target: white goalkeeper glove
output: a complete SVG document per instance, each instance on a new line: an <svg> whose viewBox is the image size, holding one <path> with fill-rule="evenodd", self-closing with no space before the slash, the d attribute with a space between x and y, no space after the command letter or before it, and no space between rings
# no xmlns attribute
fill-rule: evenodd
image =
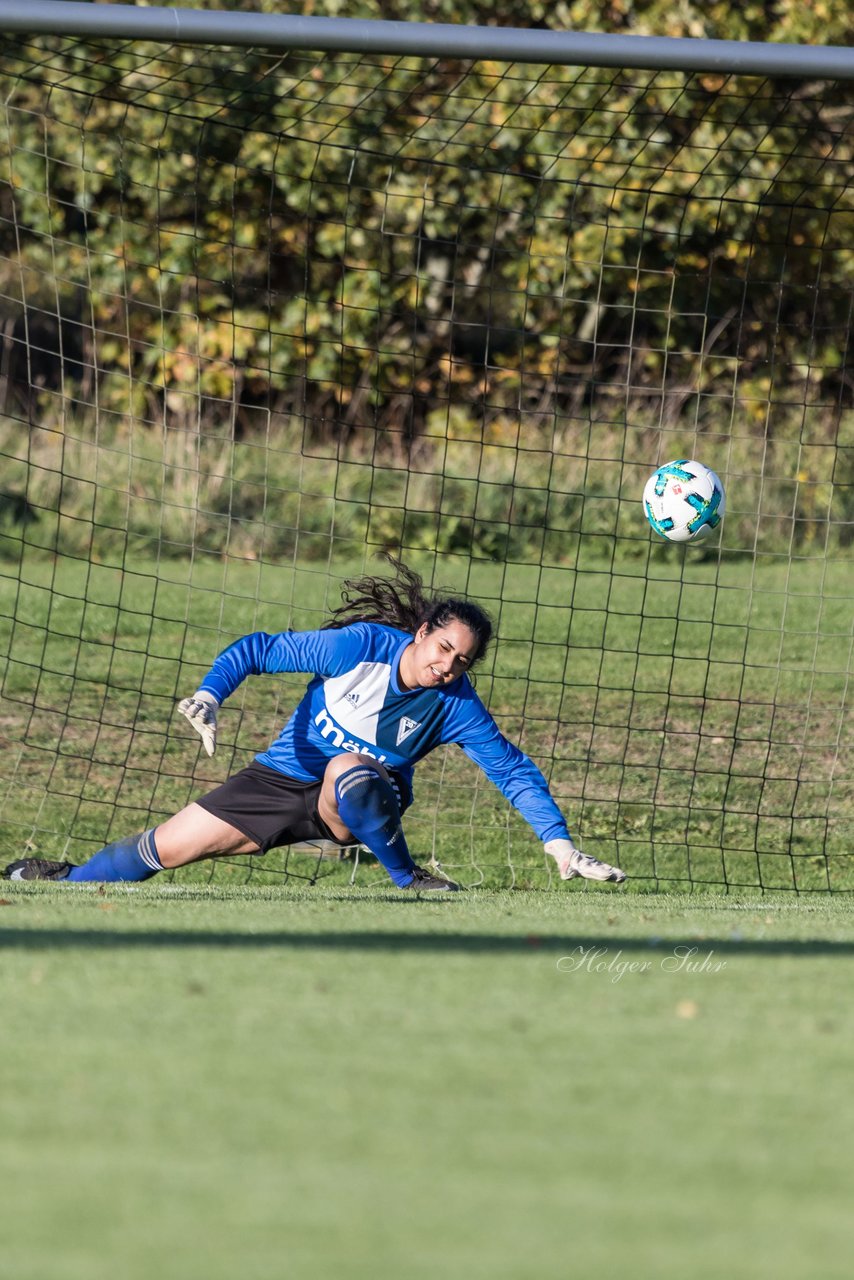
<svg viewBox="0 0 854 1280"><path fill-rule="evenodd" d="M178 711L186 717L192 727L200 735L205 750L208 756L213 756L216 748L216 714L219 704L216 697L201 689L178 704Z"/></svg>
<svg viewBox="0 0 854 1280"><path fill-rule="evenodd" d="M587 879L620 883L626 879L626 874L620 869L585 854L578 850L570 839L559 838L545 842L544 847L546 853L555 859L561 879L567 880L580 876Z"/></svg>

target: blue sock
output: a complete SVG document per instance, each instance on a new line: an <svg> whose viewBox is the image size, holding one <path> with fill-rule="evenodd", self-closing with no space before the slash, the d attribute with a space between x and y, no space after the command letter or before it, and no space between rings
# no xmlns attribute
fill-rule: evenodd
<svg viewBox="0 0 854 1280"><path fill-rule="evenodd" d="M96 853L84 865L73 868L64 882L112 882L145 880L163 869L155 845L154 828L125 840L108 845Z"/></svg>
<svg viewBox="0 0 854 1280"><path fill-rule="evenodd" d="M397 886L404 887L412 882L415 865L411 857L400 822L400 812L393 786L372 767L358 765L339 776L335 784L335 792L339 815L350 831L377 857Z"/></svg>

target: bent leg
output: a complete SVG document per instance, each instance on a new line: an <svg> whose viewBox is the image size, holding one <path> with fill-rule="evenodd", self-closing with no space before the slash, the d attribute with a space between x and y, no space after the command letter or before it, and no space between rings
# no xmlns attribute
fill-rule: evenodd
<svg viewBox="0 0 854 1280"><path fill-rule="evenodd" d="M372 758L346 752L332 761L327 767L318 807L319 815L338 839L346 840L351 833L376 856L398 887L408 887L413 881L416 870L400 822L400 811L396 795L385 770Z"/></svg>

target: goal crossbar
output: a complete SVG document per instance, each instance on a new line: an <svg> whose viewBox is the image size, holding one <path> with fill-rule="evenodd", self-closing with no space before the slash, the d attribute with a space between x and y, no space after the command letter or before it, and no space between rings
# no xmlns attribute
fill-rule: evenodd
<svg viewBox="0 0 854 1280"><path fill-rule="evenodd" d="M0 31L11 33L140 39L186 43L212 43L277 49L331 51L489 59L521 63L755 74L772 77L807 77L854 80L854 50L846 47L607 34L588 32L503 28L437 23L320 17L285 14L195 10L187 8L92 4L68 0L0 0Z"/></svg>

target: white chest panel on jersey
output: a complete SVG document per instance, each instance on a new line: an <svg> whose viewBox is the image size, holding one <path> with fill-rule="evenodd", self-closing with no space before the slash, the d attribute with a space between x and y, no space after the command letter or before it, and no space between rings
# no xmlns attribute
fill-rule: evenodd
<svg viewBox="0 0 854 1280"><path fill-rule="evenodd" d="M376 663L362 662L341 676L327 678L323 686L324 698L329 715L351 735L368 743L377 744L378 719L387 695L391 678L391 666L386 663Z"/></svg>

